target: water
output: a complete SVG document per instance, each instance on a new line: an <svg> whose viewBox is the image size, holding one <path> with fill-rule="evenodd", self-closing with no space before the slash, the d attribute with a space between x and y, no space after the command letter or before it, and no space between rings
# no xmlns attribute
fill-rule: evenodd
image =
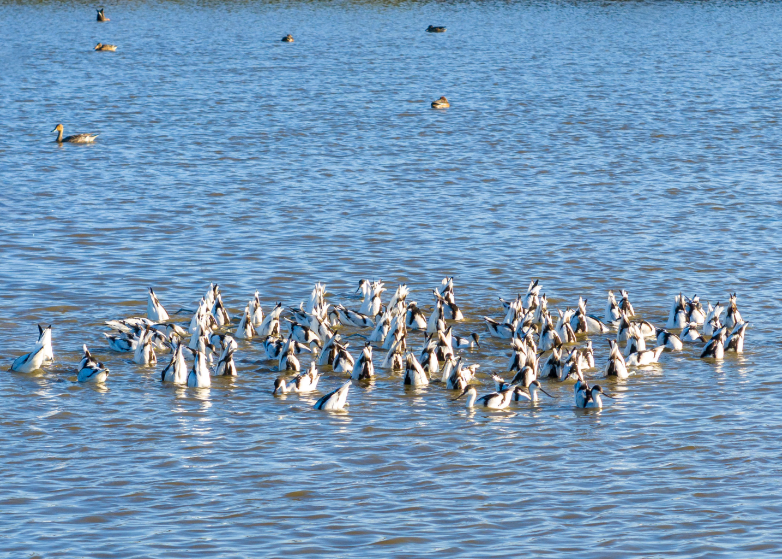
<svg viewBox="0 0 782 559"><path fill-rule="evenodd" d="M107 3L108 24L97 24L92 3L4 2L0 2L3 40L0 44L0 356L5 364L33 345L36 322L54 325L55 364L39 375L0 374L0 476L0 552L7 557L490 556L761 556L780 552L779 383L780 195L779 105L782 8L778 3L624 2L620 3L212 2ZM411 392L384 371L372 385L351 388L348 413L328 415L311 410L316 397L270 396L275 374L257 342L240 344L237 379L216 379L211 390L181 389L159 383L159 370L139 366L105 348L103 320L144 313L146 287L153 286L170 311L193 308L211 280L220 283L232 315L259 289L266 312L278 301L297 306L317 280L328 283L328 301L358 305L350 296L362 277L408 283L421 306L431 306L431 290L444 275L455 275L457 299L469 319L456 332L484 331L481 317L502 315L497 297L512 297L539 277L554 311L588 296L590 311L602 314L607 289L627 288L642 317L663 324L672 296L681 290L715 302L736 291L749 328L746 354L709 364L690 347L624 382L601 381L616 397L601 413L578 411L572 407L572 384L543 384L556 398L502 412L469 412L439 385ZM73 383L82 342L112 369L105 388ZM465 358L480 365L481 392L489 391L487 373L503 369L507 344L488 340ZM56 145L49 131L60 121L68 133L100 132L92 146ZM606 336L593 337L600 368L607 358ZM90 51L98 41L120 45L116 54ZM451 109L433 112L428 104L445 94ZM327 371L321 387L336 387L342 377ZM446 34L423 33L428 24L448 26Z"/></svg>

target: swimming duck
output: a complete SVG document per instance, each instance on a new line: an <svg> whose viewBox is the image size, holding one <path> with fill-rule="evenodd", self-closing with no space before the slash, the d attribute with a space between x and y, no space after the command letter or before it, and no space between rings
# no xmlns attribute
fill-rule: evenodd
<svg viewBox="0 0 782 559"><path fill-rule="evenodd" d="M620 379L626 379L629 375L627 368L627 365L624 358L619 350L619 344L614 340L608 340L610 351L609 359L604 372L606 377L611 376L616 376Z"/></svg>
<svg viewBox="0 0 782 559"><path fill-rule="evenodd" d="M341 344L336 342L334 345L336 352L332 365L333 370L338 373L343 372L352 372L355 362L354 357L346 350L350 343Z"/></svg>
<svg viewBox="0 0 782 559"><path fill-rule="evenodd" d="M703 330L703 336L711 336L724 325L721 323L719 315L714 315L704 323Z"/></svg>
<svg viewBox="0 0 782 559"><path fill-rule="evenodd" d="M284 310L281 302L278 302L274 309L264 318L262 323L257 329L256 334L261 337L276 336L280 336L280 325L279 318Z"/></svg>
<svg viewBox="0 0 782 559"><path fill-rule="evenodd" d="M150 320L156 323L160 323L169 320L169 316L151 287L149 288L147 313L149 320Z"/></svg>
<svg viewBox="0 0 782 559"><path fill-rule="evenodd" d="M627 290L621 290L621 299L619 305L619 310L625 314L629 317L635 316L634 308L633 307L629 300L629 296Z"/></svg>
<svg viewBox="0 0 782 559"><path fill-rule="evenodd" d="M286 42L290 43L294 42L294 39L291 34L288 34L281 39L282 42Z"/></svg>
<svg viewBox="0 0 782 559"><path fill-rule="evenodd" d="M440 98L436 100L431 103L431 107L435 109L443 109L448 108L451 106L445 96L441 96Z"/></svg>
<svg viewBox="0 0 782 559"><path fill-rule="evenodd" d="M512 385L500 392L494 392L478 398L476 388L469 384L463 391L454 401L457 400L463 396L467 395L466 408L479 407L484 407L490 409L500 410L505 408L509 405L516 387Z"/></svg>
<svg viewBox="0 0 782 559"><path fill-rule="evenodd" d="M94 48L94 50L99 51L112 51L112 52L117 50L117 46L116 45L108 44L97 43L97 44Z"/></svg>
<svg viewBox="0 0 782 559"><path fill-rule="evenodd" d="M625 357L629 357L631 353L646 350L645 338L641 336L640 331L634 323L631 323L628 331L626 348L624 354Z"/></svg>
<svg viewBox="0 0 782 559"><path fill-rule="evenodd" d="M52 326L50 325L43 329L40 325L37 325L39 333L39 337L34 348L43 347L44 361L49 362L53 361L52 332Z"/></svg>
<svg viewBox="0 0 782 559"><path fill-rule="evenodd" d="M641 350L631 353L627 358L626 362L627 366L634 367L642 366L657 363L666 346L662 345L648 350Z"/></svg>
<svg viewBox="0 0 782 559"><path fill-rule="evenodd" d="M291 371L300 372L300 364L298 359L295 355L295 347L292 338L289 336L282 350L279 358L278 367L278 371Z"/></svg>
<svg viewBox="0 0 782 559"><path fill-rule="evenodd" d="M417 306L417 302L410 302L407 306L405 318L405 327L412 330L425 330L427 327L427 320L424 314Z"/></svg>
<svg viewBox="0 0 782 559"><path fill-rule="evenodd" d="M685 343L706 342L707 340L698 332L697 328L697 324L693 322L685 325L681 333L680 339Z"/></svg>
<svg viewBox="0 0 782 559"><path fill-rule="evenodd" d="M471 348L476 347L480 348L479 339L479 335L476 333L470 333L469 338L453 335L453 348L458 349L467 349Z"/></svg>
<svg viewBox="0 0 782 559"><path fill-rule="evenodd" d="M679 351L683 349L683 343L681 339L677 336L663 329L657 328L656 331L656 336L657 344L662 345L672 350Z"/></svg>
<svg viewBox="0 0 782 559"><path fill-rule="evenodd" d="M576 401L577 407L589 409L592 408L602 408L602 401L601 396L611 397L603 392L601 387L598 384L590 388L586 387L587 388L578 394L584 393L584 397L580 398L577 394Z"/></svg>
<svg viewBox="0 0 782 559"><path fill-rule="evenodd" d="M731 295L730 294L729 305L726 316L725 325L729 328L734 328L737 324L741 324L743 321L739 312L736 304L737 294L735 293Z"/></svg>
<svg viewBox="0 0 782 559"><path fill-rule="evenodd" d="M107 22L111 20L105 16L104 12L104 8L100 8L102 9L96 9L97 13L97 22Z"/></svg>
<svg viewBox="0 0 782 559"><path fill-rule="evenodd" d="M374 368L372 360L372 346L367 342L359 359L355 361L351 374L351 378L354 380L370 380L374 375Z"/></svg>
<svg viewBox="0 0 782 559"><path fill-rule="evenodd" d="M588 300L579 297L578 308L570 320L570 324L573 330L576 334L583 333L590 333L603 334L609 332L609 328L600 320L586 314L586 304Z"/></svg>
<svg viewBox="0 0 782 559"><path fill-rule="evenodd" d="M254 327L260 326L263 322L264 316L260 301L259 292L256 290L253 298L250 302L249 307L250 305L251 319Z"/></svg>
<svg viewBox="0 0 782 559"><path fill-rule="evenodd" d="M127 352L134 351L137 345L138 341L135 337L131 337L132 335L112 335L105 332L103 335L107 338L110 350L118 352Z"/></svg>
<svg viewBox="0 0 782 559"><path fill-rule="evenodd" d="M235 334L238 339L251 339L255 336L256 332L252 317L250 310L250 306L248 305L237 327Z"/></svg>
<svg viewBox="0 0 782 559"><path fill-rule="evenodd" d="M193 366L187 377L187 387L206 388L211 386L210 372L207 365L206 356L201 352L196 351L195 354Z"/></svg>
<svg viewBox="0 0 782 559"><path fill-rule="evenodd" d="M272 394L276 395L279 392L285 394L290 391L296 393L308 393L316 390L319 379L321 375L317 370L314 361L310 366L308 372L298 375L287 384L284 379L280 378L275 380L274 389Z"/></svg>
<svg viewBox="0 0 782 559"><path fill-rule="evenodd" d="M233 358L233 356L236 350L235 346L226 345L219 358L217 366L215 369L214 376L238 376L237 368Z"/></svg>
<svg viewBox="0 0 782 559"><path fill-rule="evenodd" d="M685 297L686 304L687 322L694 322L697 324L703 324L705 320L706 313L705 313L699 299L696 293L692 299Z"/></svg>
<svg viewBox="0 0 782 559"><path fill-rule="evenodd" d="M230 317L222 301L221 293L220 295L219 291L216 295L214 304L211 310L211 314L215 319L218 326L224 326L230 324Z"/></svg>
<svg viewBox="0 0 782 559"><path fill-rule="evenodd" d="M534 379L527 388L529 393L524 392L522 388L518 386L515 389L513 393L513 401L527 401L536 402L539 400L538 396L538 392L545 394L551 398L554 398L550 394L543 390L539 381Z"/></svg>
<svg viewBox="0 0 782 559"><path fill-rule="evenodd" d="M109 374L109 369L92 357L86 345L83 345L84 355L78 367L78 371L77 378L78 382L87 382L104 383Z"/></svg>
<svg viewBox="0 0 782 559"><path fill-rule="evenodd" d="M743 322L735 327L733 331L724 343L725 352L743 353L744 340L746 328L751 323L747 322Z"/></svg>
<svg viewBox="0 0 782 559"><path fill-rule="evenodd" d="M342 305L336 305L335 308L339 316L340 322L348 326L354 326L359 328L363 328L367 327L374 328L374 322L371 317L355 311L346 308Z"/></svg>
<svg viewBox="0 0 782 559"><path fill-rule="evenodd" d="M90 143L94 141L98 134L89 134L85 133L72 135L71 136L63 137L63 131L64 129L62 124L58 124L52 132L58 131L58 136L55 141L58 143Z"/></svg>
<svg viewBox="0 0 782 559"><path fill-rule="evenodd" d="M348 380L339 388L327 394L319 399L314 406L314 409L328 411L342 411L347 404L347 397L352 380Z"/></svg>
<svg viewBox="0 0 782 559"><path fill-rule="evenodd" d="M185 347L183 344L178 344L173 351L170 363L164 368L161 374L161 381L184 385L187 383L188 370L183 352Z"/></svg>
<svg viewBox="0 0 782 559"><path fill-rule="evenodd" d="M433 33L442 33L446 31L446 27L442 26L435 26L429 25L427 29L426 28L426 32Z"/></svg>
<svg viewBox="0 0 782 559"><path fill-rule="evenodd" d="M24 373L29 373L40 369L45 360L44 348L40 346L38 346L31 352L21 356L14 360L11 367L12 371Z"/></svg>
<svg viewBox="0 0 782 559"><path fill-rule="evenodd" d="M714 335L705 347L700 356L702 358L706 358L723 359L725 350L724 344L727 336L727 328L723 327Z"/></svg>
<svg viewBox="0 0 782 559"><path fill-rule="evenodd" d="M142 333L134 350L134 362L141 365L153 365L157 363L155 352L151 341L150 330L148 329Z"/></svg>
<svg viewBox="0 0 782 559"><path fill-rule="evenodd" d="M620 311L614 295L613 291L609 290L608 293L607 302L604 315L604 321L610 324L615 322L620 319Z"/></svg>
<svg viewBox="0 0 782 559"><path fill-rule="evenodd" d="M406 365L402 383L407 386L425 386L429 384L429 377L415 357L411 352L408 352L406 359Z"/></svg>
<svg viewBox="0 0 782 559"><path fill-rule="evenodd" d="M667 329L678 329L683 328L688 323L687 318L687 314L684 303L684 298L681 293L674 297L674 301L671 308L666 326Z"/></svg>

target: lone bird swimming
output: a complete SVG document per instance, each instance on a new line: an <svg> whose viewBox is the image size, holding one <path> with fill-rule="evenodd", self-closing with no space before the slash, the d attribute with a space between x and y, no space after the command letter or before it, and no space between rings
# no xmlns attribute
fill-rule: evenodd
<svg viewBox="0 0 782 559"><path fill-rule="evenodd" d="M291 43L294 42L294 39L291 34L288 34L281 39L282 42L287 42Z"/></svg>
<svg viewBox="0 0 782 559"><path fill-rule="evenodd" d="M107 22L111 20L105 16L104 12L104 8L100 8L102 9L96 9L97 13L97 22Z"/></svg>
<svg viewBox="0 0 782 559"><path fill-rule="evenodd" d="M99 42L94 48L94 50L99 51L114 51L118 50L116 45L108 44L103 44Z"/></svg>
<svg viewBox="0 0 782 559"><path fill-rule="evenodd" d="M84 134L86 133L79 134L63 137L63 131L64 129L62 124L58 124L52 132L57 131L59 135L55 141L58 143L92 143L99 134Z"/></svg>
<svg viewBox="0 0 782 559"><path fill-rule="evenodd" d="M441 96L440 98L436 100L431 103L431 107L435 109L443 109L448 108L451 106L445 96Z"/></svg>
<svg viewBox="0 0 782 559"><path fill-rule="evenodd" d="M427 29L426 28L426 32L433 33L441 33L446 31L446 27L442 26L435 26L429 25Z"/></svg>

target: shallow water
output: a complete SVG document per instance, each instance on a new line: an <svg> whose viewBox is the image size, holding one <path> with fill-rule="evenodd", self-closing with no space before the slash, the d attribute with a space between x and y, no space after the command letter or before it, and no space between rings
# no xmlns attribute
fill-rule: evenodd
<svg viewBox="0 0 782 559"><path fill-rule="evenodd" d="M93 4L0 1L0 282L0 357L6 363L33 346L36 322L53 324L56 363L38 375L0 374L0 511L0 552L9 557L387 556L759 556L780 552L779 384L780 200L779 100L782 5L775 3L625 2L619 3L217 2L107 3L108 24L96 24ZM716 363L701 361L691 346L623 382L601 382L617 399L600 412L573 409L571 383L544 385L556 398L502 412L469 412L440 386L404 391L399 378L382 373L373 384L351 387L349 412L325 415L311 409L316 397L271 397L274 363L264 360L259 341L240 344L238 379L216 379L210 391L161 385L158 371L106 350L103 320L145 313L146 288L152 285L169 311L194 308L210 281L219 282L232 315L259 289L266 312L279 300L293 306L306 299L315 280L328 283L328 301L359 305L351 294L362 277L408 283L421 306L431 306L431 290L444 275L455 275L457 299L469 319L456 332L485 331L480 317L503 315L497 297L510 298L540 277L554 311L588 296L590 311L602 315L607 289L627 288L638 313L662 325L673 294L680 292L723 303L735 290L744 318L751 321L745 354ZM82 342L112 369L105 388L73 383ZM507 344L488 340L465 358L480 365L481 391L489 392L487 373L506 366ZM57 145L49 131L60 121L68 133L100 132L94 146ZM432 111L428 104L442 94L452 102L448 111ZM606 336L594 338L600 367L607 356ZM116 53L90 51L97 41L119 44ZM321 387L337 387L341 376L327 371ZM448 25L446 34L423 33L428 24Z"/></svg>

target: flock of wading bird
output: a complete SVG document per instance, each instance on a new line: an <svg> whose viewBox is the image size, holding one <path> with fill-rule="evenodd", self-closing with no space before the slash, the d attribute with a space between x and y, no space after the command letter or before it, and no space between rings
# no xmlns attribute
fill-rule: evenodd
<svg viewBox="0 0 782 559"><path fill-rule="evenodd" d="M55 141L60 144L65 143L74 143L78 144L93 143L99 134L93 133L80 133L68 136L64 136L64 128L61 123L56 125L52 132L59 132ZM445 109L451 107L445 96L442 96L430 104L433 109ZM117 45L98 42L93 51L114 52L117 50ZM111 21L105 14L103 8L97 10L97 23L103 23ZM425 31L431 33L442 33L446 31L446 27L429 25ZM295 38L290 34L288 34L280 40L286 43L293 43Z"/></svg>
<svg viewBox="0 0 782 559"><path fill-rule="evenodd" d="M609 290L603 318L587 314L587 300L580 297L576 308L551 314L538 280L530 282L526 295L502 302L504 317L500 320L483 317L490 336L510 342L507 371L514 374L509 382L497 374L486 375L497 389L479 398L476 387L479 364L467 364L466 351L480 347L480 336L474 332L462 337L454 333L452 324L466 319L456 301L453 277L447 277L433 290L434 306L428 317L415 302L408 302L409 288L401 283L385 305L381 295L387 291L381 281L361 280L357 290L364 298L358 310L326 303L326 285L316 282L308 301L286 309L280 302L265 315L257 290L240 315L231 320L218 285L211 284L188 323L175 323L150 287L146 316L106 321L113 333L103 333L112 352L132 353L134 362L148 367L157 365L156 352L170 352L171 358L161 372L161 381L199 388L211 387L211 376L237 376L234 356L239 347L237 340L261 340L268 359L277 362L276 370L283 375L274 381L273 394L316 392L323 369L350 376L344 384L320 398L314 407L320 410L344 410L351 384L373 380L376 366L400 377L404 386L421 387L436 381L466 397L466 406L505 410L512 401L537 402L543 390L540 380L560 382L573 379L575 404L579 408L601 408L605 394L598 384L590 386L584 374L597 372L591 335L616 333L615 339L607 339L610 349L603 375L625 379L640 367L658 363L665 350L682 351L687 344L703 344L699 357L718 360L727 352L742 353L747 323L741 318L733 293L726 309L719 302L704 309L698 297L675 296L664 330L637 316L625 290L619 301ZM53 360L52 327L39 328L39 339L31 352L16 359L10 370L25 373L34 372ZM78 382L106 382L110 369L95 359L85 345L83 357L76 369ZM348 338L360 338L363 342L355 355L350 350ZM423 345L413 351L412 333L423 333ZM309 367L303 373L299 355L310 354ZM376 362L372 352L377 351L383 359Z"/></svg>

